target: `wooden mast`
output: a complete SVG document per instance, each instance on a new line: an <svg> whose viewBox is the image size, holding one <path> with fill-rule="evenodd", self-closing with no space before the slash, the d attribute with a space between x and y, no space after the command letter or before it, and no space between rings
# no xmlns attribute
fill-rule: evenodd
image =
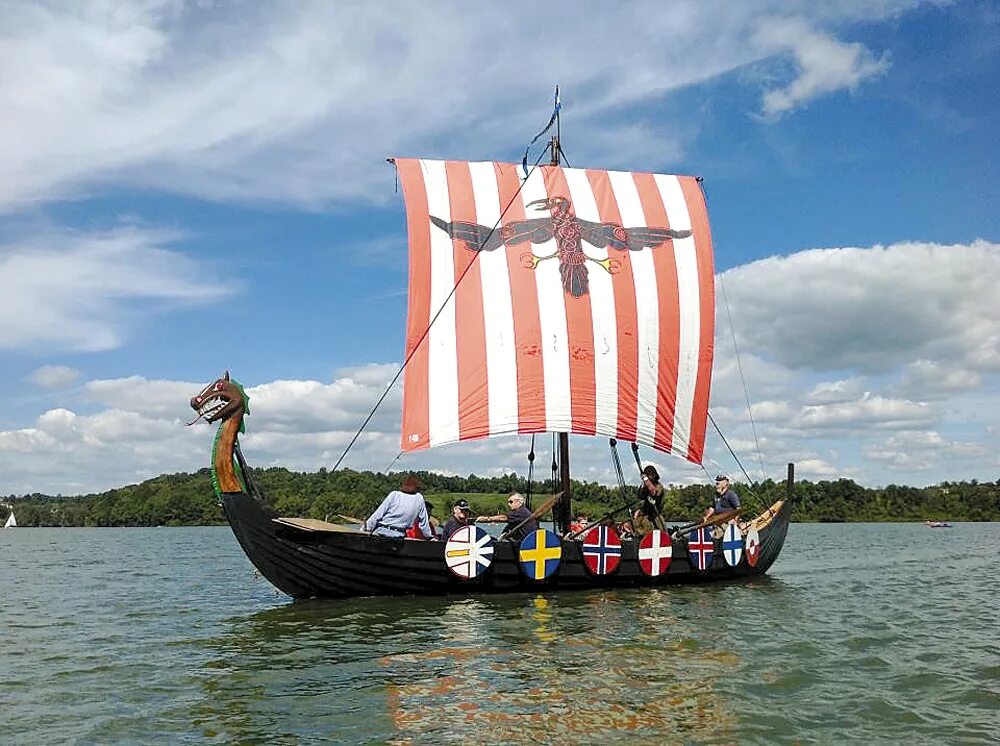
<svg viewBox="0 0 1000 746"><path fill-rule="evenodd" d="M572 518L572 503L569 450L569 434L561 431L558 435L559 443L559 461L560 483L562 495L553 512L555 527L560 536L564 535L569 529ZM560 140L561 130L560 113L556 111L556 134L552 136L550 143L550 166L559 166L561 161L561 149Z"/></svg>

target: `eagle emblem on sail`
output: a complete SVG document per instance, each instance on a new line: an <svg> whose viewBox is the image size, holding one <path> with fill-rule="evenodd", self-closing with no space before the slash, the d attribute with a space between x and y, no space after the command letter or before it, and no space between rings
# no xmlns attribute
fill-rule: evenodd
<svg viewBox="0 0 1000 746"><path fill-rule="evenodd" d="M691 237L692 231L647 226L627 228L612 222L598 223L578 218L569 199L564 196L552 196L530 202L526 206L540 212L549 211L549 217L532 218L503 223L498 230L485 225L463 221L446 221L430 214L430 221L453 239L463 242L471 252L492 251L504 245L543 244L555 239L556 251L540 256L532 250L520 254L521 265L528 269L534 269L542 261L558 257L561 280L565 292L572 297L581 297L589 292L588 262L599 265L610 274L616 274L621 268L621 261L610 257L602 259L590 256L584 251L583 244L619 251L637 251L647 248L656 248L671 240Z"/></svg>

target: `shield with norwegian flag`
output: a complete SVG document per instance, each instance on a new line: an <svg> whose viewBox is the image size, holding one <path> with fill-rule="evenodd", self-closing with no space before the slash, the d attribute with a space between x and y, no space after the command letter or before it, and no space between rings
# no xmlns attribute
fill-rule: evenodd
<svg viewBox="0 0 1000 746"><path fill-rule="evenodd" d="M671 562L672 556L672 543L668 533L658 530L653 530L643 537L639 545L638 556L640 568L645 574L654 577L665 573Z"/></svg>
<svg viewBox="0 0 1000 746"><path fill-rule="evenodd" d="M747 532L745 542L745 547L748 564L753 568L757 565L760 555L760 538L756 528L750 527Z"/></svg>
<svg viewBox="0 0 1000 746"><path fill-rule="evenodd" d="M722 550L723 556L727 564L732 567L736 567L740 562L743 552L743 536L738 526L734 523L728 525L725 531L722 544Z"/></svg>
<svg viewBox="0 0 1000 746"><path fill-rule="evenodd" d="M711 529L706 527L693 531L688 539L688 551L691 566L699 570L706 570L711 566L714 552L714 544L711 533Z"/></svg>
<svg viewBox="0 0 1000 746"><path fill-rule="evenodd" d="M601 525L590 529L583 537L582 549L584 562L589 571L596 575L603 575L615 572L621 560L621 545L620 538L614 527Z"/></svg>

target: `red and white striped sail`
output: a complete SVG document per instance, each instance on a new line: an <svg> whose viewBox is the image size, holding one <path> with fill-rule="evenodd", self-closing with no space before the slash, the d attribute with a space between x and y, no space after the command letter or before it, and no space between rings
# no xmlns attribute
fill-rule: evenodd
<svg viewBox="0 0 1000 746"><path fill-rule="evenodd" d="M408 451L464 440L515 433L560 432L609 436L650 446L700 463L703 454L713 355L714 323L714 273L710 231L703 193L694 177L553 167L537 167L523 184L517 166L503 163L397 159L406 204L410 256L407 349L401 449ZM686 235L631 251L615 240L638 234L655 234L665 228ZM485 241L478 251L459 236L452 238L446 226L462 226ZM525 232L555 215L557 202L570 218L553 228ZM586 241L601 230L606 240Z"/></svg>

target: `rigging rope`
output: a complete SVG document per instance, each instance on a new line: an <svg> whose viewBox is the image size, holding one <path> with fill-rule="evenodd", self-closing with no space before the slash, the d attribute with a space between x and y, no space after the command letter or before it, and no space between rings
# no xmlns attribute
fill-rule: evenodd
<svg viewBox="0 0 1000 746"><path fill-rule="evenodd" d="M552 451L551 474L551 479L552 483L551 494L555 494L557 486L559 483L558 477L559 467L556 456L558 447L557 438L557 434L552 432Z"/></svg>
<svg viewBox="0 0 1000 746"><path fill-rule="evenodd" d="M390 463L382 472L388 474L390 469L391 469L403 454L403 451L400 451Z"/></svg>
<svg viewBox="0 0 1000 746"><path fill-rule="evenodd" d="M531 444L528 456L528 463L529 461L526 494L526 506L531 510L532 483L533 479L533 469L535 457L534 444L535 446L535 436L534 432L531 436Z"/></svg>
<svg viewBox="0 0 1000 746"><path fill-rule="evenodd" d="M751 488L753 481L733 449L730 445L709 411L708 418L711 423L734 459L742 472L747 477L747 491L754 497L759 499ZM705 469L704 464L700 464L711 482L712 477Z"/></svg>
<svg viewBox="0 0 1000 746"><path fill-rule="evenodd" d="M719 276L719 284L721 288L732 338L736 360L744 391L748 414L760 466L761 470L761 480L766 479L766 472L754 421L752 414L752 409L745 376L743 369L733 322L723 279L721 273Z"/></svg>
<svg viewBox="0 0 1000 746"><path fill-rule="evenodd" d="M612 455L612 459L616 474L617 479L622 496L626 495L627 489L618 451L617 450L617 442L615 438L608 439Z"/></svg>
<svg viewBox="0 0 1000 746"><path fill-rule="evenodd" d="M761 480L767 479L766 472L752 412L746 379L744 373L730 308L721 273L718 277L723 297L732 338L737 365L744 391L748 414L755 445L761 470ZM698 176L696 180L700 187L707 207L708 199L704 177ZM722 438L721 431L713 420L712 423ZM729 452L733 453L731 447ZM743 468L741 463L739 468Z"/></svg>
<svg viewBox="0 0 1000 746"><path fill-rule="evenodd" d="M554 107L550 119L547 124L530 142L526 148L522 161L522 166L525 176L525 180L528 178L529 172L527 165L530 148L536 141L550 130L553 125L558 121L561 108L558 84L555 88L554 99ZM546 152L543 148L542 156ZM539 161L542 159L540 155Z"/></svg>
<svg viewBox="0 0 1000 746"><path fill-rule="evenodd" d="M477 252L458 278L453 287L433 316L418 340L406 357L396 373L334 465L332 470L336 471L361 434L370 422L407 366L427 337L431 328L442 313L456 292L458 287L468 274L473 265L477 262L481 252ZM500 225L510 208L519 197L528 178L537 167L545 153L544 150L531 169L520 183L517 190L502 211L496 222L484 239L483 244L490 238Z"/></svg>

